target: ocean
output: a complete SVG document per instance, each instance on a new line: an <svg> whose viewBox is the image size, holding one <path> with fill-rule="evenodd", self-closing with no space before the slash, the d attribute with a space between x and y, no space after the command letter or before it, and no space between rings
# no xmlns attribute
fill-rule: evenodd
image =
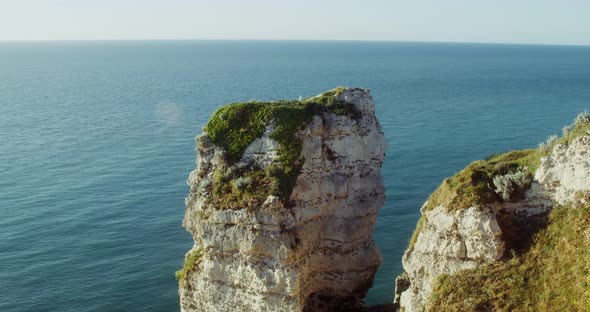
<svg viewBox="0 0 590 312"><path fill-rule="evenodd" d="M402 271L401 257L419 217L419 208L441 181L476 159L513 149L532 148L573 120L578 113L590 107L590 47L567 46L385 42L261 41L168 41L90 42L1 42L0 49L0 311L179 311L177 284L173 273L182 266L184 255L193 241L181 225L188 188L184 181L195 166L195 139L213 112L222 105L236 101L286 99L312 96L337 86L370 88L389 147L383 171L388 198L379 216L374 236L384 259L366 301L371 305L393 301L395 277Z"/></svg>

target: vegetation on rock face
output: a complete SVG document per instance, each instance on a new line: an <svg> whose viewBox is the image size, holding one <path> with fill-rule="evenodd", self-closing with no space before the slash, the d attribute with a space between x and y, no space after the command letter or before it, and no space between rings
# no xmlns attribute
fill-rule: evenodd
<svg viewBox="0 0 590 312"><path fill-rule="evenodd" d="M453 210L464 209L474 205L481 205L499 202L503 201L503 197L497 193L494 184L494 177L499 176L504 176L521 172L522 175L532 177L540 162L540 156L537 150L530 149L524 150L512 151L504 154L494 155L485 160L478 160L472 163L452 177L445 179L441 185L429 198L425 209L430 210L438 206L443 205L448 209ZM510 200L516 200L525 192L529 185L523 185L527 188L514 188L512 193L507 196Z"/></svg>
<svg viewBox="0 0 590 312"><path fill-rule="evenodd" d="M410 240L408 248L408 251L412 251L417 240L418 236L420 233L424 224L426 217L423 215L422 215L418 222Z"/></svg>
<svg viewBox="0 0 590 312"><path fill-rule="evenodd" d="M535 241L528 251L507 261L488 264L478 268L459 272L453 275L440 275L435 284L433 293L430 298L428 310L433 311L590 311L590 204L586 203L577 207L563 206L553 209L549 216L549 226L537 234Z"/></svg>
<svg viewBox="0 0 590 312"><path fill-rule="evenodd" d="M275 195L285 202L289 198L302 164L301 153L302 141L295 135L313 120L313 116L326 112L338 115L345 115L358 120L360 114L354 105L337 100L336 97L345 89L340 87L327 92L319 96L298 101L249 102L231 104L218 109L211 118L204 130L214 143L225 150L226 167L216 172L212 186L212 201L228 208L239 208L257 206L269 195ZM267 128L271 124L275 127L269 138L279 142L278 157L271 165L264 169L249 165L245 167L234 169L235 165L241 158L245 150L253 141L262 136Z"/></svg>
<svg viewBox="0 0 590 312"><path fill-rule="evenodd" d="M531 149L527 150L513 151L503 154L490 156L487 160L477 160L452 177L445 179L441 185L429 198L426 210L432 209L440 205L444 205L450 210L464 209L470 206L488 204L504 201L517 201L530 185L530 181L540 163L540 158L548 155L556 144L570 144L573 139L582 135L590 135L590 113L580 113L572 125L565 127L563 137L551 136L535 150Z"/></svg>
<svg viewBox="0 0 590 312"><path fill-rule="evenodd" d="M583 135L590 135L590 113L585 112L578 115L575 120L574 123L568 126L564 127L563 137L556 142L558 143L568 145L572 142L573 139Z"/></svg>
<svg viewBox="0 0 590 312"><path fill-rule="evenodd" d="M185 261L182 269L178 271L175 272L175 275L180 284L184 284L187 273L194 269L200 262L203 254L203 247L201 247L196 250L190 252L188 256L185 259Z"/></svg>
<svg viewBox="0 0 590 312"><path fill-rule="evenodd" d="M239 161L246 148L257 138L261 137L272 120L276 125L271 137L279 142L285 158L291 155L285 155L294 152L291 145L295 139L295 133L303 126L309 123L315 115L325 112L330 112L340 115L346 115L357 116L357 112L353 104L336 100L336 96L345 89L340 87L327 92L319 96L301 100L284 100L269 102L258 102L234 103L222 107L214 113L204 130L216 145L224 148L227 152L226 159L230 165Z"/></svg>
<svg viewBox="0 0 590 312"><path fill-rule="evenodd" d="M548 156L551 152L556 144L561 144L568 145L576 138L585 135L590 135L590 114L586 112L579 114L576 118L573 123L563 128L563 135L560 139L557 135L552 135L544 142L539 144L539 150L543 156Z"/></svg>
<svg viewBox="0 0 590 312"><path fill-rule="evenodd" d="M208 199L218 207L222 207L226 209L254 208L259 206L266 198L270 194L276 195L281 193L277 189L280 184L280 179L283 178L276 173L270 172L270 169L277 168L274 164L269 166L265 171L253 164L248 165L239 167L229 167L221 168L214 173L214 179L211 185L211 195Z"/></svg>
<svg viewBox="0 0 590 312"><path fill-rule="evenodd" d="M500 195L503 201L513 201L517 200L524 194L527 189L529 189L532 182L532 174L522 171L517 171L519 172L504 174L506 175L498 175L494 176L493 181L495 188L495 192Z"/></svg>
<svg viewBox="0 0 590 312"><path fill-rule="evenodd" d="M590 114L585 112L578 115L573 123L563 128L563 134L561 138L555 135L550 136L546 142L539 144L539 149L519 150L497 155L493 155L484 160L477 160L452 177L445 179L442 183L429 198L425 207L426 211L442 205L451 210L465 209L471 206L520 200L530 186L535 172L541 162L541 158L550 154L556 144L562 144L569 145L575 138L585 135L590 135ZM410 241L408 250L412 250L415 243L425 221L425 216L422 216Z"/></svg>
<svg viewBox="0 0 590 312"><path fill-rule="evenodd" d="M538 149L540 153L540 155L545 156L549 155L552 151L554 147L557 143L559 139L560 138L556 135L550 135L545 142L544 142L539 143L539 145ZM566 130L563 132L565 133L568 131Z"/></svg>

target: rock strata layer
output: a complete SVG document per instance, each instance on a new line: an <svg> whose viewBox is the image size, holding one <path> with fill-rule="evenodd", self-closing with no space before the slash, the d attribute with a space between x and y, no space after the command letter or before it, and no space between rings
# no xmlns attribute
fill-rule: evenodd
<svg viewBox="0 0 590 312"><path fill-rule="evenodd" d="M249 145L238 162L228 165L224 159L225 150L212 142L205 132L197 138L198 166L187 179L192 191L186 199L186 212L183 225L193 236L194 246L187 254L185 268L179 282L181 311L337 311L360 306L381 261L381 255L371 237L379 210L383 205L385 196L381 170L386 146L380 124L375 116L373 100L368 90L347 88L334 94L336 101L353 104L359 113L358 118L327 112L317 113L295 136L301 140L300 171L288 201L269 194L261 205L254 207L227 207L211 201L210 181L214 180L217 171L250 166L265 169L276 161L280 151L279 143L271 138L274 128L282 126L271 120L263 134Z"/></svg>

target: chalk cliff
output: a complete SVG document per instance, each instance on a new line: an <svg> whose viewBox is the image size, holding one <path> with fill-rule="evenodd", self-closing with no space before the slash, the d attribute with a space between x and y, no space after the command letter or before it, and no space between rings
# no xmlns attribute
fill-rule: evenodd
<svg viewBox="0 0 590 312"><path fill-rule="evenodd" d="M384 189L381 171L386 146L380 124L375 116L373 99L367 89L338 88L313 98L296 101L253 102L231 104L218 110L197 140L197 167L189 176L190 193L186 199L186 212L183 225L193 236L194 246L186 255L185 267L178 273L181 311L334 311L360 308L381 260L381 255L371 237L379 210L384 204Z"/></svg>
<svg viewBox="0 0 590 312"><path fill-rule="evenodd" d="M445 311L443 296L453 297L452 283L444 285L452 288L441 291L435 305L429 300L438 277L453 274L468 269L478 268L493 263L506 261L530 246L535 233L547 226L547 215L554 206L570 203L590 192L590 116L582 113L573 125L565 129L564 138L551 137L547 144L542 144L538 150L516 151L494 156L482 161L477 161L444 182L430 197L421 209L422 217L402 261L405 272L396 281L396 301L404 312L429 310L436 311ZM482 298L467 297L454 309L474 311L493 311L485 299L481 306L468 304ZM473 285L469 286L469 278L465 278L465 287L486 287ZM493 277L486 282L492 284Z"/></svg>

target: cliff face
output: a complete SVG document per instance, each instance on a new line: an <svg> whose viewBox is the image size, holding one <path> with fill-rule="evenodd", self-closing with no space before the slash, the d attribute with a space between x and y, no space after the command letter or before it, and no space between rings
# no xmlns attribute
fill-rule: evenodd
<svg viewBox="0 0 590 312"><path fill-rule="evenodd" d="M476 161L455 176L446 180L421 208L422 217L412 241L402 260L405 272L396 281L396 301L404 312L421 311L428 306L428 302L437 278L443 274L451 274L468 269L478 268L487 264L507 261L512 251L519 253L532 244L534 234L547 225L547 213L557 204L566 205L590 190L590 120L582 115L573 127L578 132L569 134L560 140L552 139L548 146L536 150L518 151L496 156L484 161ZM442 307L431 306L432 311L443 311ZM473 307L462 307L467 309L478 310Z"/></svg>
<svg viewBox="0 0 590 312"><path fill-rule="evenodd" d="M187 253L185 267L177 273L182 311L329 311L360 306L381 261L381 256L371 237L379 208L384 204L384 187L380 170L384 159L385 144L380 125L375 116L373 100L367 89L335 89L316 98L290 102L232 104L217 112L197 140L198 166L189 176L190 193L186 200L187 208L183 224L193 237L195 246ZM232 124L244 123L244 117L249 119L242 129L231 129ZM288 123L301 118L292 128L295 133L287 133ZM250 138L239 147L237 138Z"/></svg>

